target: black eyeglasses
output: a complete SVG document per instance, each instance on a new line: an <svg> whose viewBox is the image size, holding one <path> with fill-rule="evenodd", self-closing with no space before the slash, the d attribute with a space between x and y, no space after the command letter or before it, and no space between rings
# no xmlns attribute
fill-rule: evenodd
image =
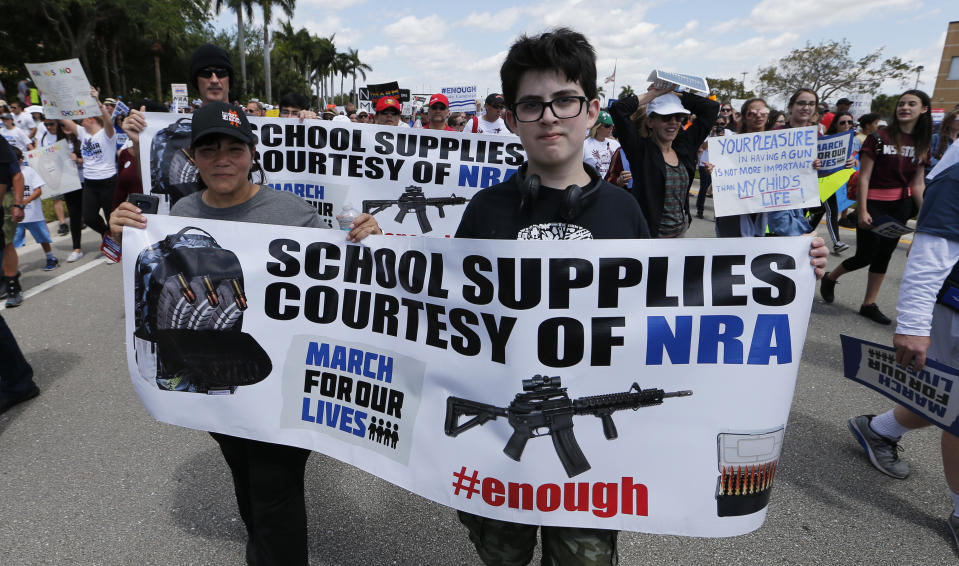
<svg viewBox="0 0 959 566"><path fill-rule="evenodd" d="M299 111L295 109L281 108L279 112L280 117L286 116L290 116L297 115Z"/></svg>
<svg viewBox="0 0 959 566"><path fill-rule="evenodd" d="M730 113L732 112L732 108L721 108L721 112L726 113Z"/></svg>
<svg viewBox="0 0 959 566"><path fill-rule="evenodd" d="M210 67L212 68L207 68L197 71L197 76L204 78L210 78L214 74L219 78L224 78L228 76L229 72L226 68L218 67Z"/></svg>
<svg viewBox="0 0 959 566"><path fill-rule="evenodd" d="M547 107L549 107L554 116L559 119L567 119L579 116L584 105L588 100L586 96L564 96L548 101L541 101L531 100L521 101L512 105L511 109L518 122L534 122L540 120L543 116Z"/></svg>
<svg viewBox="0 0 959 566"><path fill-rule="evenodd" d="M816 106L816 102L814 101L796 101L795 104L802 107L814 107Z"/></svg>
<svg viewBox="0 0 959 566"><path fill-rule="evenodd" d="M838 125L852 125L855 123L852 121L840 121L839 120Z"/></svg>

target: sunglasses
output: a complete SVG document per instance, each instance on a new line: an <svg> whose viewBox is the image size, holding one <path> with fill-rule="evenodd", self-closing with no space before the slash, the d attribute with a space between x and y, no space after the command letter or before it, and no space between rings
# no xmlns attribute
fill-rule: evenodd
<svg viewBox="0 0 959 566"><path fill-rule="evenodd" d="M218 67L208 68L202 69L197 72L197 76L203 78L210 78L214 74L219 78L223 78L227 77L229 73L226 68Z"/></svg>
<svg viewBox="0 0 959 566"><path fill-rule="evenodd" d="M653 114L658 117L663 121L666 122L672 121L676 121L682 124L686 121L688 115L681 113L676 113L672 114L666 115Z"/></svg>
<svg viewBox="0 0 959 566"><path fill-rule="evenodd" d="M429 107L432 110L438 110L442 111L447 109L447 106L441 103L435 103Z"/></svg>
<svg viewBox="0 0 959 566"><path fill-rule="evenodd" d="M769 111L763 111L749 110L751 111L747 112L747 117L764 117L762 118L768 117L769 113Z"/></svg>
<svg viewBox="0 0 959 566"><path fill-rule="evenodd" d="M839 120L838 125L852 125L855 123L852 121L840 121Z"/></svg>
<svg viewBox="0 0 959 566"><path fill-rule="evenodd" d="M729 113L732 112L732 108L723 108L722 107L721 112L725 113Z"/></svg>

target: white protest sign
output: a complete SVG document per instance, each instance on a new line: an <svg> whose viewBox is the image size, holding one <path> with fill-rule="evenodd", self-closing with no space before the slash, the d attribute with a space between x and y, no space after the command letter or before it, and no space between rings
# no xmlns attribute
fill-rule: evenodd
<svg viewBox="0 0 959 566"><path fill-rule="evenodd" d="M314 206L325 223L331 227L336 226L335 216L349 203L357 210L374 214L385 232L391 234L447 237L454 234L468 199L478 190L500 182L512 175L526 158L518 137L479 134L464 137L462 133L331 121L252 117L248 119L258 136L257 157L265 172L265 182L275 189L293 192ZM149 155L149 159L141 159L141 174L145 193L169 194L178 192L178 187L194 184L196 174L187 152L190 136L190 119L167 113L146 113L148 127L140 136L144 156Z"/></svg>
<svg viewBox="0 0 959 566"><path fill-rule="evenodd" d="M145 230L125 229L123 256L128 364L133 386L152 416L167 423L307 448L335 457L431 500L477 514L522 523L590 527L697 536L734 536L757 529L765 519L800 361L815 281L808 259L809 238L690 240L516 241L374 236L354 246L338 231L155 216ZM525 429L525 423L556 435L556 444Z"/></svg>
<svg viewBox="0 0 959 566"><path fill-rule="evenodd" d="M65 119L78 119L90 116L100 116L101 112L98 103L91 94L91 86L78 58L46 63L25 64L31 78L40 92L45 116L50 118Z"/></svg>
<svg viewBox="0 0 959 566"><path fill-rule="evenodd" d="M177 112L181 109L188 107L188 92L186 84L178 83L171 83L172 99L173 105Z"/></svg>
<svg viewBox="0 0 959 566"><path fill-rule="evenodd" d="M24 163L32 168L40 175L44 182L41 198L45 199L80 189L81 185L76 165L69 155L73 147L65 140L61 140L53 144L25 153Z"/></svg>
<svg viewBox="0 0 959 566"><path fill-rule="evenodd" d="M708 147L710 161L714 166L712 175L715 216L725 216L757 212L813 207L820 205L817 174L811 166L817 155L817 128L813 126L709 138Z"/></svg>
<svg viewBox="0 0 959 566"><path fill-rule="evenodd" d="M852 141L855 134L855 130L851 130L846 132L822 137L818 139L817 156L821 163L817 173L820 176L826 176L845 168L846 161L851 157L852 151Z"/></svg>
<svg viewBox="0 0 959 566"><path fill-rule="evenodd" d="M446 96L449 101L449 108L451 112L476 112L475 101L477 97L477 88L474 83L473 85L466 85L446 87L441 88L440 93Z"/></svg>
<svg viewBox="0 0 959 566"><path fill-rule="evenodd" d="M857 121L863 115L871 112L871 104L873 99L872 95L864 93L847 94L845 97L852 101L849 111Z"/></svg>

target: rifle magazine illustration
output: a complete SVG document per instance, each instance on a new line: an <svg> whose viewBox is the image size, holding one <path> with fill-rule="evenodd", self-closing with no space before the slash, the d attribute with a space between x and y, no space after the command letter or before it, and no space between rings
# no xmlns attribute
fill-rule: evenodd
<svg viewBox="0 0 959 566"><path fill-rule="evenodd" d="M137 363L141 377L163 390L215 394L233 394L237 387L256 383L266 378L272 371L272 363L267 353L250 334L242 332L243 313L248 307L240 262L234 252L222 248L210 234L200 228L186 227L143 250L138 257L135 266L135 325L134 340Z"/></svg>
<svg viewBox="0 0 959 566"><path fill-rule="evenodd" d="M535 375L532 379L523 379L523 392L517 394L508 407L500 407L452 396L448 397L444 430L447 436L455 437L467 430L500 417L506 417L514 431L503 450L513 460L520 461L527 441L531 438L549 435L559 458L570 479L588 470L591 466L580 448L573 431L573 416L592 415L601 419L604 435L608 441L618 437L618 432L612 417L613 412L629 409L633 410L662 404L665 398L692 396L692 390L666 392L661 389L642 389L635 381L627 392L598 395L571 399L558 376ZM461 423L460 417L468 417Z"/></svg>
<svg viewBox="0 0 959 566"><path fill-rule="evenodd" d="M717 438L719 476L716 493L718 517L739 516L755 513L768 505L784 437L784 427L775 430L755 433L733 432L720 433Z"/></svg>
<svg viewBox="0 0 959 566"><path fill-rule="evenodd" d="M399 223L403 223L407 214L411 212L415 214L421 231L424 235L432 231L432 226L427 215L427 207L432 206L437 207L440 218L445 218L444 206L465 205L469 199L452 194L448 197L427 198L421 187L411 185L406 187L402 195L397 200L366 200L362 201L363 212L374 215L395 205L400 208L394 220Z"/></svg>

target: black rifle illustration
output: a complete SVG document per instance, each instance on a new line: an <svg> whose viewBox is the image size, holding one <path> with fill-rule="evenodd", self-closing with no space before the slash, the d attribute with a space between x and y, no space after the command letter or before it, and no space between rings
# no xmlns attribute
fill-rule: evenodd
<svg viewBox="0 0 959 566"><path fill-rule="evenodd" d="M399 211L395 218L396 222L403 223L407 212L415 212L421 232L425 234L433 230L426 213L426 206L437 206L440 218L445 218L444 206L457 205L463 205L469 200L464 197L459 197L453 194L449 197L426 198L421 187L411 185L405 188L404 193L396 200L363 200L363 212L374 215L394 205L399 206Z"/></svg>
<svg viewBox="0 0 959 566"><path fill-rule="evenodd" d="M451 396L447 401L445 432L448 436L455 437L469 429L500 417L506 417L514 430L503 451L512 459L519 461L529 438L550 435L555 449L569 478L589 470L591 466L582 452L573 433L573 415L593 415L601 419L605 437L611 441L619 436L611 414L615 411L661 405L665 398L690 396L693 391L687 390L666 393L663 389L642 389L635 381L627 392L590 396L571 400L559 377L536 375L532 379L523 379L523 392L516 394L515 399L505 408ZM472 417L460 425L461 416Z"/></svg>

